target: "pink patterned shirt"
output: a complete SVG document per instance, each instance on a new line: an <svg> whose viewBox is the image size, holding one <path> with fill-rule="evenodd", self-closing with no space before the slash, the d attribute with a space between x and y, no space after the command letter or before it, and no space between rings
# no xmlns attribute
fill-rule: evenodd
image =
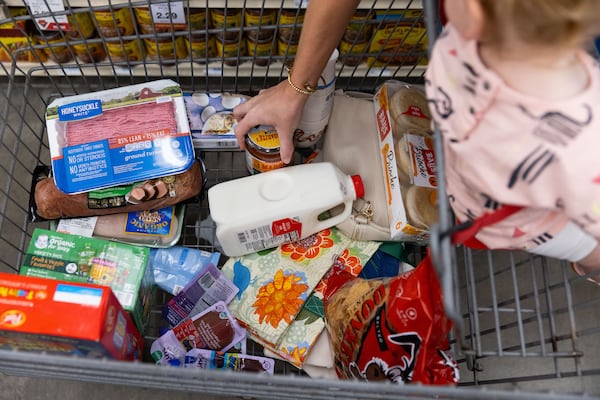
<svg viewBox="0 0 600 400"><path fill-rule="evenodd" d="M521 94L505 84L498 75L484 65L479 57L476 41L465 41L449 23L436 42L426 75L426 89L431 111L443 137L447 191L451 205L458 219L462 221L495 209L502 203L527 207L506 220L480 232L477 238L491 248L512 248L529 249L542 244L564 228L568 220L573 221L596 238L600 238L600 70L596 61L582 50L579 58L589 74L589 87L568 101L549 101Z"/></svg>

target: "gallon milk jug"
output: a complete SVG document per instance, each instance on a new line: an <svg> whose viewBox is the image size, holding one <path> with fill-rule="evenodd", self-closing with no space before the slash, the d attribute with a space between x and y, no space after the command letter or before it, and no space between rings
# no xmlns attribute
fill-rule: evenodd
<svg viewBox="0 0 600 400"><path fill-rule="evenodd" d="M216 235L224 253L231 257L247 254L303 239L319 231L333 226L348 218L352 211L353 201L364 195L364 187L359 175L350 176L344 173L333 164L327 161L286 167L217 184L208 190L208 197L210 213L216 224ZM336 212L325 219L321 214L336 207Z"/></svg>

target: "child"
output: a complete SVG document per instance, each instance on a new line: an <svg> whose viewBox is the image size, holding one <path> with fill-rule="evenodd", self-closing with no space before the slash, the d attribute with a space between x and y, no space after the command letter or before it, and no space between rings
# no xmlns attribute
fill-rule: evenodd
<svg viewBox="0 0 600 400"><path fill-rule="evenodd" d="M505 204L523 206L522 210L503 221L481 231L476 238L490 248L521 249L534 253L571 261L576 272L600 283L600 250L597 240L600 236L600 161L597 154L600 147L600 70L595 59L585 52L586 43L600 32L600 0L446 0L445 7L448 23L434 46L426 77L426 89L432 115L443 137L448 197L456 216L461 222L483 214Z"/></svg>

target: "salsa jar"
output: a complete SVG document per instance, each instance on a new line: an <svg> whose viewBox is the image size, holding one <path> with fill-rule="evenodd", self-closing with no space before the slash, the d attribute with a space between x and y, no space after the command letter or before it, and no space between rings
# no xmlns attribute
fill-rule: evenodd
<svg viewBox="0 0 600 400"><path fill-rule="evenodd" d="M281 160L280 153L280 142L277 132L271 128L260 127L253 130L245 136L247 169L250 174L256 174L281 168L287 165Z"/></svg>

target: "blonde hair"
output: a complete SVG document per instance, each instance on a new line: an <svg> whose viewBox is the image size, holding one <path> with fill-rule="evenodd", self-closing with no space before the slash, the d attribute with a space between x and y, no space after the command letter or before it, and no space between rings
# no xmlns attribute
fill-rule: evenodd
<svg viewBox="0 0 600 400"><path fill-rule="evenodd" d="M581 46L600 33L600 0L479 0L485 16L482 39L493 46L502 47L511 43L505 43L506 38L513 37L533 45L564 47L572 47Z"/></svg>

